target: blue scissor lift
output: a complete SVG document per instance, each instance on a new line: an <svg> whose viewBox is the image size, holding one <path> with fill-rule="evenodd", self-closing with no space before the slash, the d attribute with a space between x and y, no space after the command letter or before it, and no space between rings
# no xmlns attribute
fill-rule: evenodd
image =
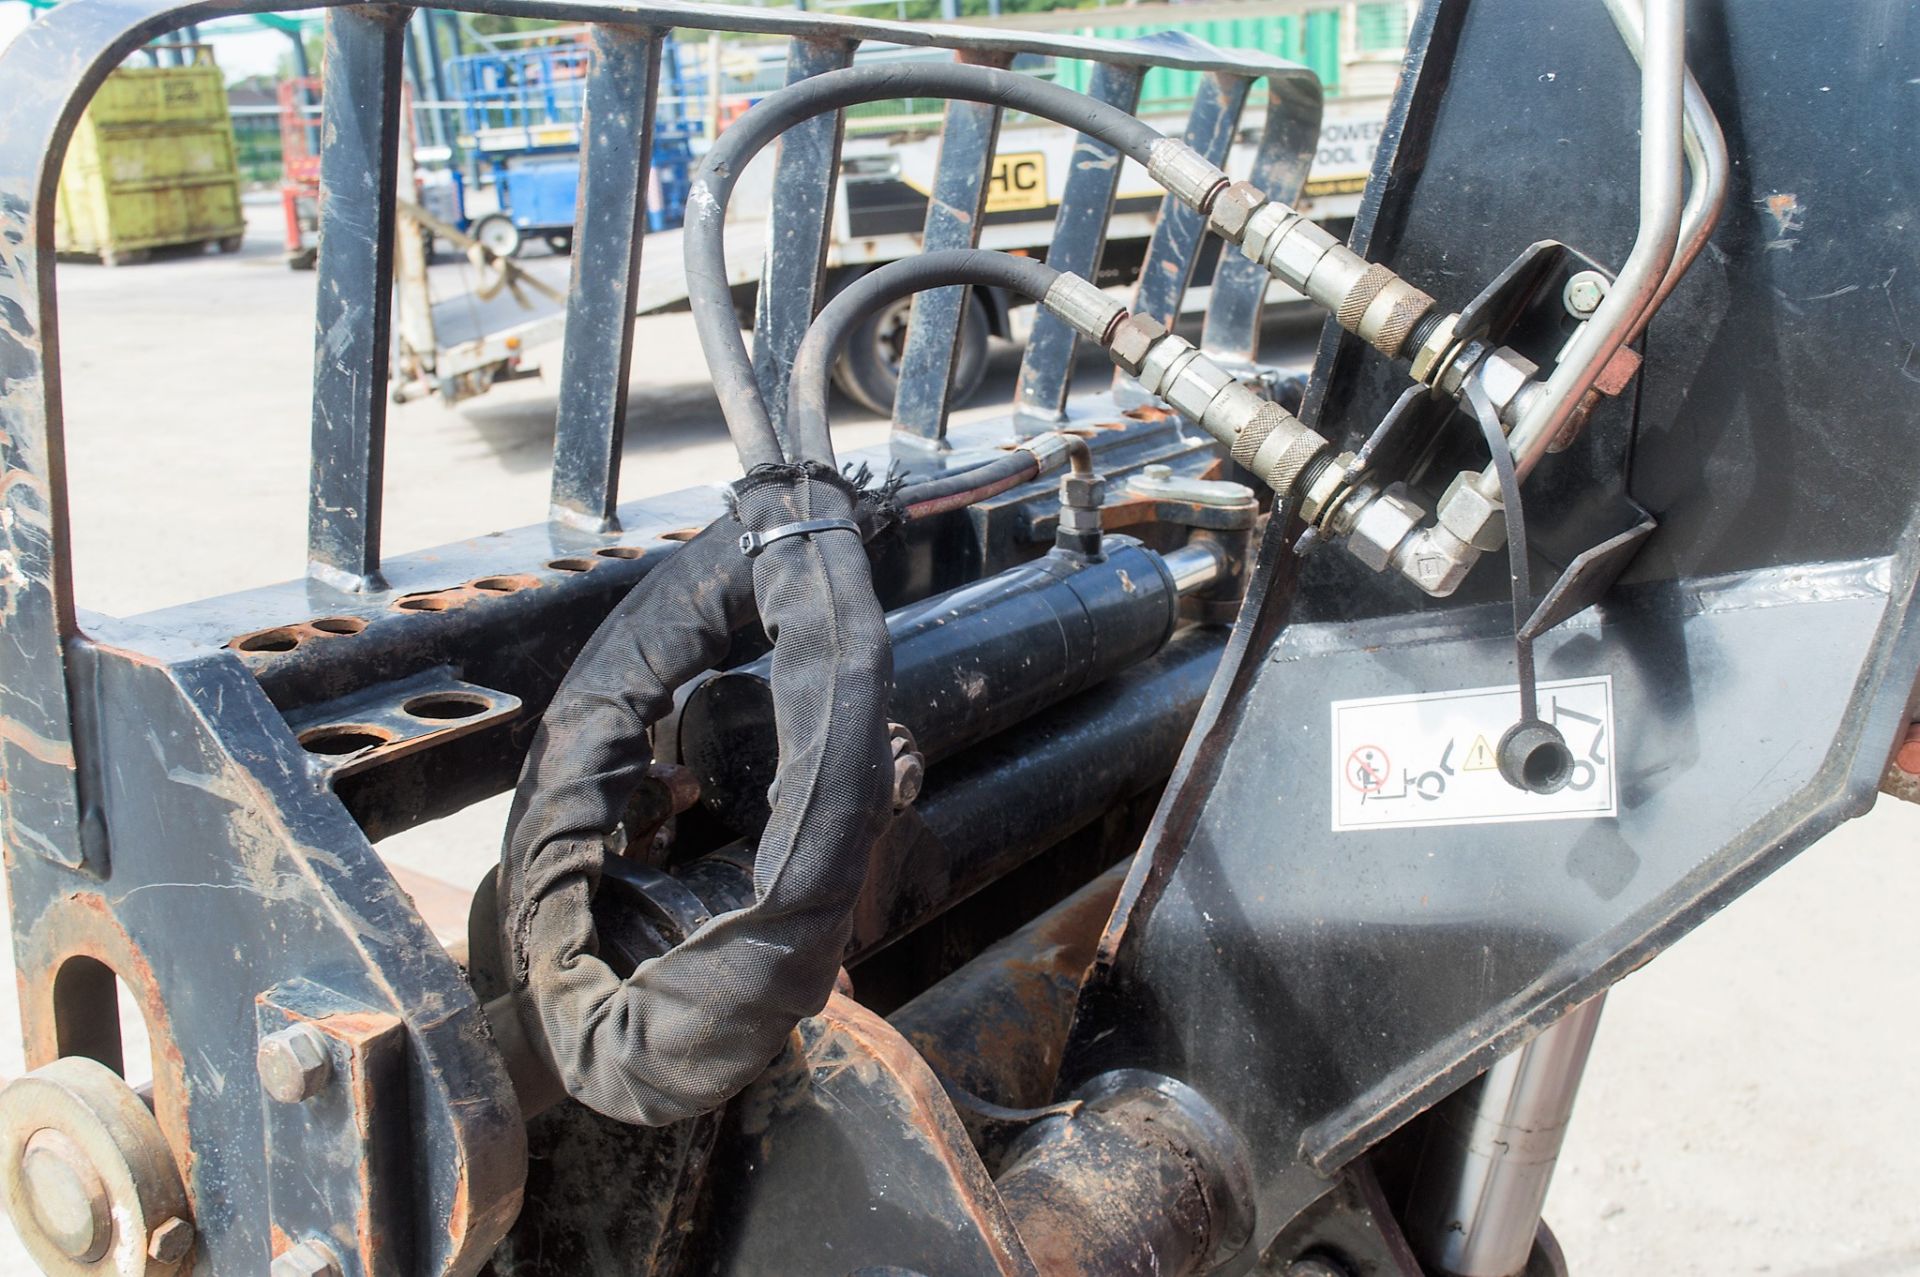
<svg viewBox="0 0 1920 1277"><path fill-rule="evenodd" d="M498 255L513 255L527 236L542 236L557 252L569 249L577 205L582 114L593 52L585 43L567 43L457 57L447 62L447 80L461 111L462 143L494 187L499 211L467 219L466 230ZM686 67L677 42L669 35L662 43L662 85L654 127L648 225L655 232L682 224L694 157L694 144L704 131L705 79Z"/></svg>

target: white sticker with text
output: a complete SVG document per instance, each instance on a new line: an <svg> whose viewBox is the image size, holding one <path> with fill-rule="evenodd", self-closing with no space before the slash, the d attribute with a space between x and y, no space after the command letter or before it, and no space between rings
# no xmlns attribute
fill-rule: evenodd
<svg viewBox="0 0 1920 1277"><path fill-rule="evenodd" d="M1517 686L1332 702L1332 824L1335 831L1607 817L1618 814L1611 676L1599 676L1538 684L1539 715L1562 732L1575 761L1569 783L1555 794L1539 795L1513 787L1499 773L1494 751L1502 735L1519 717Z"/></svg>

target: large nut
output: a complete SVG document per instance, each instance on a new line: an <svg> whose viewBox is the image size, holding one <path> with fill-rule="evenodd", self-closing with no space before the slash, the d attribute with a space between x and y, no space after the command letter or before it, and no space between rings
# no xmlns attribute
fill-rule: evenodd
<svg viewBox="0 0 1920 1277"><path fill-rule="evenodd" d="M1394 552L1422 522L1426 513L1396 485L1376 496L1355 514L1348 536L1348 547L1355 557L1375 572L1384 571L1392 561Z"/></svg>
<svg viewBox="0 0 1920 1277"><path fill-rule="evenodd" d="M341 1277L342 1270L331 1249L324 1244L313 1240L305 1240L292 1247L274 1259L270 1266L270 1277Z"/></svg>
<svg viewBox="0 0 1920 1277"><path fill-rule="evenodd" d="M299 1103L319 1093L331 1078L332 1064L325 1036L311 1025L302 1023L274 1033L262 1040L257 1052L256 1065L264 1089L271 1099L281 1103Z"/></svg>
<svg viewBox="0 0 1920 1277"><path fill-rule="evenodd" d="M1213 230L1231 242L1240 242L1253 215L1269 202L1265 193L1247 181L1233 182L1217 196L1210 211L1210 222Z"/></svg>
<svg viewBox="0 0 1920 1277"><path fill-rule="evenodd" d="M1152 317L1132 314L1118 326L1109 345L1110 356L1115 364L1130 375L1138 376L1153 344L1167 335L1167 330Z"/></svg>
<svg viewBox="0 0 1920 1277"><path fill-rule="evenodd" d="M1444 493L1437 507L1437 522L1463 542L1483 551L1497 549L1505 542L1506 532L1504 505L1498 496L1490 496L1480 489L1484 477L1476 472L1467 471L1457 474Z"/></svg>

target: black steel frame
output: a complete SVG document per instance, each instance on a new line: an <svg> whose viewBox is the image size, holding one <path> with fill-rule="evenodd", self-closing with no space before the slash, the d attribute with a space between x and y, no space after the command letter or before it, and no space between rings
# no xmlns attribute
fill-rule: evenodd
<svg viewBox="0 0 1920 1277"><path fill-rule="evenodd" d="M595 47L548 523L424 554L385 559L379 548L404 6L328 6L308 573L303 580L124 621L78 614L71 583L52 226L55 189L68 139L94 89L125 57L164 32L220 16L264 10L267 3L79 0L42 16L0 59L0 590L0 754L9 883L29 1066L76 1052L120 1064L112 976L133 988L155 1045L154 1106L195 1198L202 1260L213 1272L256 1273L285 1237L330 1227L348 1272L472 1272L491 1252L520 1208L527 1135L474 992L383 865L370 841L510 785L538 714L574 652L619 597L720 508L706 490L619 506L617 488L659 41L670 27L789 36L795 77L845 64L863 40L938 46L990 63L1029 53L1095 60L1097 94L1130 104L1146 67L1175 66L1208 74L1188 135L1213 157L1223 156L1254 80L1268 85L1262 172L1299 182L1318 132L1319 84L1305 68L1258 55L1224 54L1183 38L1126 43L693 5L473 2L451 8L589 23ZM776 229L754 344L776 413L787 365L818 303L842 128L829 116L790 134L780 153ZM1020 428L1085 427L1109 474L1160 461L1199 474L1214 454L1151 414L1124 415L1109 392L1067 399L1073 342L1044 324L1020 374ZM892 600L924 593L1035 554L1052 536L1045 485L1031 485L923 527L878 575ZM346 1107L268 1113L252 1080L256 1037L295 1018L318 1024L350 1059L404 1060L373 1072ZM897 413L905 456L924 471L941 465L957 294L922 300ZM977 205L997 126L994 111L956 103L941 158L939 189ZM1064 265L1096 262L1114 194L1112 179L1075 178L1059 215L1053 251ZM1265 280L1237 274L1216 280L1206 333L1233 350L1253 350ZM1188 279L1198 228L1177 214L1154 242L1155 278ZM480 709L459 720L420 718L404 708L422 696L461 698ZM933 202L928 243L971 241ZM976 450L1008 435L1012 416L957 441ZM1152 286L1154 308L1177 307L1179 288Z"/></svg>

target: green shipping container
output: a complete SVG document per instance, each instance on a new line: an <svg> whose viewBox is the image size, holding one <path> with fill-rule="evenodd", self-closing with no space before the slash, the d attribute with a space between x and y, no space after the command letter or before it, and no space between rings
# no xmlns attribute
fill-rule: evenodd
<svg viewBox="0 0 1920 1277"><path fill-rule="evenodd" d="M209 49L198 46L191 66L122 68L109 75L82 118L67 155L58 192L56 245L59 252L96 255L110 265L139 260L153 247L213 243L223 251L237 251L244 229L233 134L223 79Z"/></svg>

